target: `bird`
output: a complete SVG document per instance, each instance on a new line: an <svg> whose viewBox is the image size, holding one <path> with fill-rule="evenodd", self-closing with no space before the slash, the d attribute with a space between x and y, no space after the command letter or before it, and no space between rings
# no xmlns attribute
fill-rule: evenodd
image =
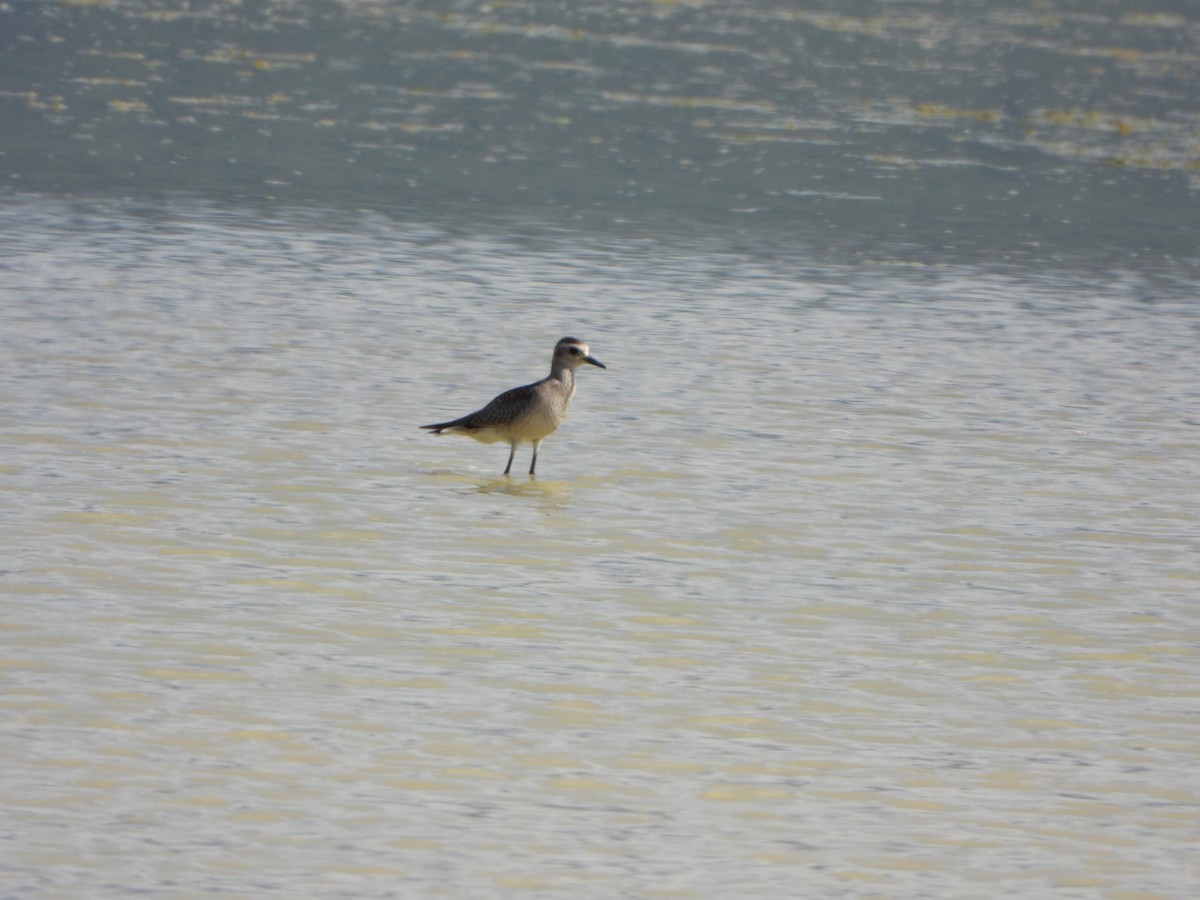
<svg viewBox="0 0 1200 900"><path fill-rule="evenodd" d="M581 365L588 364L604 369L608 367L592 356L587 343L572 337L564 337L556 343L552 357L550 374L539 381L505 391L477 411L453 420L419 427L437 435L445 433L468 435L484 443L507 442L511 449L504 475L509 476L518 445L528 442L532 444L532 456L529 474L534 477L541 442L554 432L565 417L570 403L576 391L575 372Z"/></svg>

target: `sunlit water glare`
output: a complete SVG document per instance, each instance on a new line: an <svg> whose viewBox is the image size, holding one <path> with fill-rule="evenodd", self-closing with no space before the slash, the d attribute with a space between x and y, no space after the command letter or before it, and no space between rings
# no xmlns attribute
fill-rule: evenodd
<svg viewBox="0 0 1200 900"><path fill-rule="evenodd" d="M226 891L293 896L657 896L1186 896L1196 884L1197 653L1197 315L1186 293L1121 272L1101 283L1062 271L1021 279L956 268L842 267L663 241L629 249L598 234L532 239L454 235L364 216L345 229L247 219L194 207L148 217L125 209L27 204L7 239L0 371L4 663L5 885L14 896ZM539 480L500 477L506 449L418 433L416 425L473 409L500 389L544 375L554 339L572 332L610 366L583 372L570 420L543 445Z"/></svg>

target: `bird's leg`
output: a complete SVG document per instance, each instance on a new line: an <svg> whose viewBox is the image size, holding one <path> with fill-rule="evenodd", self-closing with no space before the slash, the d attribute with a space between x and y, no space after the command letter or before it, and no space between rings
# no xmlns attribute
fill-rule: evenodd
<svg viewBox="0 0 1200 900"><path fill-rule="evenodd" d="M514 441L510 446L510 455L505 469L503 474L507 476L510 472L517 446L517 442Z"/></svg>
<svg viewBox="0 0 1200 900"><path fill-rule="evenodd" d="M533 448L531 466L529 472L530 476L535 475L535 471L538 451L541 441L535 441L533 444Z"/></svg>

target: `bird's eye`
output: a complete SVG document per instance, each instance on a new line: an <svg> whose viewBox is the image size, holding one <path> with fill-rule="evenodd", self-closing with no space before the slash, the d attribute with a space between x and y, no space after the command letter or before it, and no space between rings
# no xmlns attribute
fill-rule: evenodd
<svg viewBox="0 0 1200 900"><path fill-rule="evenodd" d="M569 352L575 355L577 355L581 352L579 347L575 346L571 346L569 349Z"/></svg>

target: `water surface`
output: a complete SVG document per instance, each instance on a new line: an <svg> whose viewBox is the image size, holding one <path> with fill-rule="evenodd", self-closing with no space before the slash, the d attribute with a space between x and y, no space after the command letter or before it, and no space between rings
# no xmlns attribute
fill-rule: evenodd
<svg viewBox="0 0 1200 900"><path fill-rule="evenodd" d="M459 3L18 3L0 8L0 162L0 624L3 634L0 894L17 897L252 895L290 897L1192 897L1196 892L1200 460L1195 158L1197 20L1188 5L973 4ZM544 374L555 340L580 336L610 368L583 372L570 420L542 446L538 479L501 477L507 449L417 431Z"/></svg>
<svg viewBox="0 0 1200 900"><path fill-rule="evenodd" d="M38 896L217 890L294 896L543 893L599 896L844 895L1185 896L1194 885L1196 725L1196 315L1190 299L1130 278L1101 285L1061 276L1018 281L971 272L845 269L646 245L634 265L623 247L598 241L540 248L405 229L367 218L345 233L193 212L168 221L103 210L20 209L28 228L9 244L0 389L4 399L5 807L14 827L4 857L9 892ZM414 428L542 373L553 336L571 328L611 367L583 373L572 417L543 447L540 480L500 478L504 449L427 436Z"/></svg>

